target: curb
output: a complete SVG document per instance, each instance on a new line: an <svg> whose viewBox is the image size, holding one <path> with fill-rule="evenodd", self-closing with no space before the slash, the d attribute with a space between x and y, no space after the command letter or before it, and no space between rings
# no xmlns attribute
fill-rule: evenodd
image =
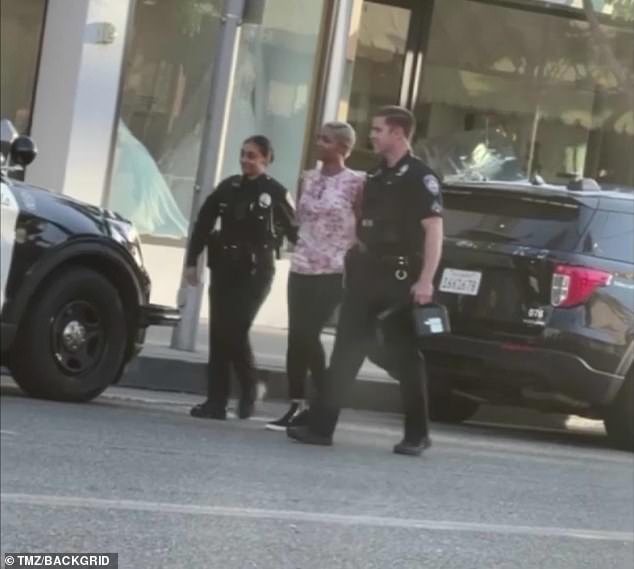
<svg viewBox="0 0 634 569"><path fill-rule="evenodd" d="M130 364L117 386L159 392L184 393L206 397L206 380L207 366L202 360L196 361L151 355L140 355ZM566 429L570 419L564 415L546 414L524 408L486 405L485 403L468 423L505 425L519 428ZM357 410L396 413L401 413L400 393L397 382L361 377L354 385L346 407ZM268 369L260 369L258 373L261 380L266 386L265 401L287 402L287 386L285 373L280 370ZM570 426L605 434L602 424L584 418L573 418ZM2 376L10 379L10 372L2 367Z"/></svg>
<svg viewBox="0 0 634 569"><path fill-rule="evenodd" d="M129 366L117 385L122 387L194 394L206 397L207 389L207 365L201 361L193 361L140 354ZM358 379L352 388L348 403L349 407L354 409L385 412L400 412L401 404L399 387L397 381L386 381L367 379ZM261 381L266 387L265 400L287 401L288 396L288 386L285 371L269 369L258 369L257 373ZM234 391L236 386L233 381Z"/></svg>
<svg viewBox="0 0 634 569"><path fill-rule="evenodd" d="M205 397L207 392L207 365L202 357L186 358L177 358L159 353L140 355L132 362L117 385L123 387L147 390L191 394ZM346 407L362 411L400 413L402 408L398 383L395 381L362 376L353 385ZM564 429L568 418L564 415L545 414L525 408L494 406L484 404L469 422L474 422L554 429ZM260 380L266 387L264 400L269 401L284 402L288 400L286 373L279 369L265 369L261 368L257 371ZM236 382L232 382L233 397L237 396Z"/></svg>

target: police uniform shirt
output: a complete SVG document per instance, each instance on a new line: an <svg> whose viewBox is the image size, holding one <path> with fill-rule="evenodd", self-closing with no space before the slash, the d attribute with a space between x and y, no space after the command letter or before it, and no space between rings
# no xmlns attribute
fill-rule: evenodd
<svg viewBox="0 0 634 569"><path fill-rule="evenodd" d="M437 175L422 160L408 152L396 165L391 168L384 162L376 169L368 173L357 228L357 237L372 252L389 255L422 255L423 231L421 220L433 217L442 217L443 209L441 187L441 183Z"/></svg>
<svg viewBox="0 0 634 569"><path fill-rule="evenodd" d="M294 211L287 189L269 175L262 175L254 179L250 179L239 175L228 178L219 184L217 188L206 200L201 209L194 227L187 254L187 266L195 266L199 256L207 244L211 232L219 226L219 235L223 243L258 249L264 245L275 246L280 243L272 243L273 238L284 236L292 242L296 241L297 231L294 218Z"/></svg>

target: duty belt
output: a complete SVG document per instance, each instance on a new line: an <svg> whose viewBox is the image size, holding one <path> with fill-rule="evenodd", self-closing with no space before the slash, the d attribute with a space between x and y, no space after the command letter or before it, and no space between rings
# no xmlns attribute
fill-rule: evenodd
<svg viewBox="0 0 634 569"><path fill-rule="evenodd" d="M220 252L224 259L230 262L240 264L245 263L253 267L258 263L258 260L265 258L266 255L272 255L274 252L273 247L266 243L258 244L257 245L245 243L224 243L220 245Z"/></svg>
<svg viewBox="0 0 634 569"><path fill-rule="evenodd" d="M411 271L411 262L409 256L399 255L384 255L379 257L382 264L383 264L391 270L394 269L394 277L399 281L403 281L407 279Z"/></svg>
<svg viewBox="0 0 634 569"><path fill-rule="evenodd" d="M384 254L365 249L365 254L370 256L374 260L387 269L394 272L394 277L399 281L403 281L407 279L413 271L419 271L422 263L420 254L407 254L400 255L396 254Z"/></svg>

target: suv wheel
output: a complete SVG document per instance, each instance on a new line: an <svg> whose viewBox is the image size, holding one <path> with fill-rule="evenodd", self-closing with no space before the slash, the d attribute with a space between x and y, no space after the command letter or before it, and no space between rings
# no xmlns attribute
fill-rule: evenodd
<svg viewBox="0 0 634 569"><path fill-rule="evenodd" d="M20 329L12 370L15 380L26 393L34 397L76 402L87 401L97 396L117 379L123 364L127 342L127 328L124 309L118 293L108 280L95 271L82 268L72 268L56 277L42 292L28 312Z"/></svg>
<svg viewBox="0 0 634 569"><path fill-rule="evenodd" d="M456 395L450 392L435 392L433 389L430 394L429 408L431 421L450 423L459 423L468 420L476 413L479 408L479 403L470 399Z"/></svg>
<svg viewBox="0 0 634 569"><path fill-rule="evenodd" d="M605 417L604 422L608 436L615 446L624 450L634 451L634 367L628 374L625 382L615 400L609 408Z"/></svg>

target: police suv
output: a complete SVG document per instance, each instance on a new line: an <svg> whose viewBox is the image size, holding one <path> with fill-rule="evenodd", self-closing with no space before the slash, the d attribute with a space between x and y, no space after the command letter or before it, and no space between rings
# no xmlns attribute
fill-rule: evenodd
<svg viewBox="0 0 634 569"><path fill-rule="evenodd" d="M139 238L132 224L114 213L10 178L10 174L23 170L36 156L36 147L30 137L18 136L10 121L2 120L1 126L1 258L0 309L2 365L9 368L15 380L25 392L31 396L76 402L90 400L119 379L126 365L140 350L148 325L173 325L179 320L176 310L150 304L150 280L143 264Z"/></svg>
<svg viewBox="0 0 634 569"><path fill-rule="evenodd" d="M572 180L566 185L548 184L537 177L529 181L514 153L510 142L472 132L448 140L425 155L444 178L445 245L437 285L437 299L450 313L452 334L430 338L424 348L430 371L430 412L435 420L464 421L474 414L480 403L521 405L547 412L572 413L604 421L608 436L618 447L634 450L634 188L587 179Z"/></svg>

